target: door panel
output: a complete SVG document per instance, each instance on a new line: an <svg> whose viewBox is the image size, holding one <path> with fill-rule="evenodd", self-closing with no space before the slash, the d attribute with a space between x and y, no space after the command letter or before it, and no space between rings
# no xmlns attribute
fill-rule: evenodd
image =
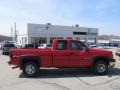
<svg viewBox="0 0 120 90"><path fill-rule="evenodd" d="M70 65L73 67L81 67L90 66L91 64L91 60L89 52L85 50L70 50L71 55L70 58Z"/></svg>
<svg viewBox="0 0 120 90"><path fill-rule="evenodd" d="M69 67L70 65L70 61L69 58L70 60L70 55L71 55L69 50L55 50L53 53L53 66L56 67Z"/></svg>
<svg viewBox="0 0 120 90"><path fill-rule="evenodd" d="M78 41L71 41L70 44L70 53L71 51L70 62L71 62L70 65L74 67L84 67L82 66L86 67L84 66L89 66L91 61L90 59L90 55L89 51L86 50L86 46L82 43Z"/></svg>

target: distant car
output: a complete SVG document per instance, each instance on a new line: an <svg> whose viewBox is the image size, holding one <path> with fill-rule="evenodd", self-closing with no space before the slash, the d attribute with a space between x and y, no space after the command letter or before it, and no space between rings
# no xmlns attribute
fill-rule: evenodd
<svg viewBox="0 0 120 90"><path fill-rule="evenodd" d="M97 48L102 49L104 48L98 45L94 44L89 46L91 47L89 48Z"/></svg>
<svg viewBox="0 0 120 90"><path fill-rule="evenodd" d="M21 47L23 48L34 48L34 45L32 44L26 44Z"/></svg>
<svg viewBox="0 0 120 90"><path fill-rule="evenodd" d="M117 48L116 53L115 51L115 55L120 57L120 48Z"/></svg>
<svg viewBox="0 0 120 90"><path fill-rule="evenodd" d="M7 43L3 45L2 48L2 55L10 54L9 53L10 49L12 48L16 48L14 44L8 43Z"/></svg>
<svg viewBox="0 0 120 90"><path fill-rule="evenodd" d="M42 45L38 46L38 48L43 49L47 48L51 48L53 46L50 44L40 44Z"/></svg>
<svg viewBox="0 0 120 90"><path fill-rule="evenodd" d="M15 44L16 48L22 48L22 46L18 44Z"/></svg>

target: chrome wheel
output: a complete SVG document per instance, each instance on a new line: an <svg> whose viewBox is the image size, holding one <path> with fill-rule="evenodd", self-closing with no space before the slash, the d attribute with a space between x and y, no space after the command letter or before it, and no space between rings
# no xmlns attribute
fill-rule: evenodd
<svg viewBox="0 0 120 90"><path fill-rule="evenodd" d="M106 68L105 64L99 64L97 68L98 72L102 73L105 72Z"/></svg>
<svg viewBox="0 0 120 90"><path fill-rule="evenodd" d="M108 69L108 64L104 61L100 61L102 60L98 61L97 61L94 66L93 69L94 73L96 74L103 75L107 73Z"/></svg>
<svg viewBox="0 0 120 90"><path fill-rule="evenodd" d="M35 67L32 65L28 65L26 68L26 73L29 74L34 74L35 72Z"/></svg>
<svg viewBox="0 0 120 90"><path fill-rule="evenodd" d="M38 75L39 69L39 67L37 63L33 62L28 62L24 64L23 72L25 75L25 76L29 77L33 77Z"/></svg>

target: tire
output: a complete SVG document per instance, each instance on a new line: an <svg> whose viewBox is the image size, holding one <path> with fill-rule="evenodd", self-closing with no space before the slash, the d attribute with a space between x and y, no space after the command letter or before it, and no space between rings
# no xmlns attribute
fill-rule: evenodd
<svg viewBox="0 0 120 90"><path fill-rule="evenodd" d="M6 55L6 52L4 52L4 55Z"/></svg>
<svg viewBox="0 0 120 90"><path fill-rule="evenodd" d="M103 75L107 74L108 70L108 64L104 61L97 61L94 66L93 68L93 72L98 75Z"/></svg>
<svg viewBox="0 0 120 90"><path fill-rule="evenodd" d="M3 51L2 54L3 55L5 55Z"/></svg>
<svg viewBox="0 0 120 90"><path fill-rule="evenodd" d="M23 72L25 75L25 76L29 77L33 77L37 76L39 71L39 67L38 67L37 63L33 62L29 62L25 63L23 68Z"/></svg>

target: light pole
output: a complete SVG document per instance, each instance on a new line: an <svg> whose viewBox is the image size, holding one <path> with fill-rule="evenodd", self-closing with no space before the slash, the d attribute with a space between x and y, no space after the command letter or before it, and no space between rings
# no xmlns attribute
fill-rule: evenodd
<svg viewBox="0 0 120 90"><path fill-rule="evenodd" d="M13 31L13 27L11 27L11 38L13 42L13 36L12 35Z"/></svg>
<svg viewBox="0 0 120 90"><path fill-rule="evenodd" d="M16 34L16 21L14 24L14 40L16 44L16 37L17 39Z"/></svg>
<svg viewBox="0 0 120 90"><path fill-rule="evenodd" d="M91 29L89 27L87 34L86 41L88 44L88 40L90 33Z"/></svg>
<svg viewBox="0 0 120 90"><path fill-rule="evenodd" d="M46 41L47 45L49 42L49 38L47 32L49 28L49 24L47 24L46 27Z"/></svg>

